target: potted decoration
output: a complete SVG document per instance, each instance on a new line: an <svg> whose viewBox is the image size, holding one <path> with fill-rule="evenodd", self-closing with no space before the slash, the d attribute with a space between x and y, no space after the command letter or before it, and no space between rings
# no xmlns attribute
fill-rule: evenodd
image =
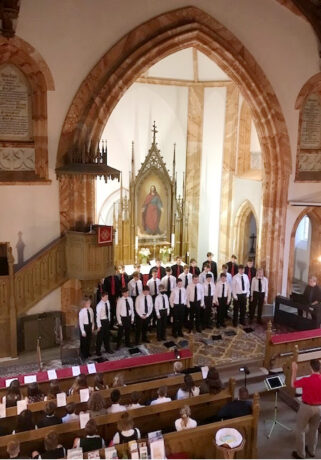
<svg viewBox="0 0 321 460"><path fill-rule="evenodd" d="M165 247L160 248L160 255L162 259L163 264L165 264L169 262L172 251L172 248L164 246Z"/></svg>
<svg viewBox="0 0 321 460"><path fill-rule="evenodd" d="M149 249L147 248L141 248L138 253L140 257L141 261L141 264L147 264L148 258L151 253Z"/></svg>

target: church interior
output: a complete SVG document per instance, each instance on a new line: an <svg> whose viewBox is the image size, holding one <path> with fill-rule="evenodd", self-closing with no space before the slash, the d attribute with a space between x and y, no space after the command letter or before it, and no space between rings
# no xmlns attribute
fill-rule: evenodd
<svg viewBox="0 0 321 460"><path fill-rule="evenodd" d="M313 0L127 0L0 0L0 359L0 458L321 458L321 301L321 1Z"/></svg>

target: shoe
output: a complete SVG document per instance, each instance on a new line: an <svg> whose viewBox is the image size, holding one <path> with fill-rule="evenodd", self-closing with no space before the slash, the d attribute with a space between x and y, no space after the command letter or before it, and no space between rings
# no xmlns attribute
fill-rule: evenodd
<svg viewBox="0 0 321 460"><path fill-rule="evenodd" d="M298 453L296 451L292 451L291 456L296 459L301 459L305 457L300 457Z"/></svg>
<svg viewBox="0 0 321 460"><path fill-rule="evenodd" d="M96 352L96 354L98 357L102 356L102 353L100 352Z"/></svg>
<svg viewBox="0 0 321 460"><path fill-rule="evenodd" d="M309 457L314 458L315 457L315 453L314 455L309 452L311 451L309 451L307 446L306 445L305 450L306 452Z"/></svg>

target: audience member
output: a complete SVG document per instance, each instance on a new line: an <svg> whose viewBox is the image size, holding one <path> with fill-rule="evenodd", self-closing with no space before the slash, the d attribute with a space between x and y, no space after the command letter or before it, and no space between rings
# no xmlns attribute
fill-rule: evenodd
<svg viewBox="0 0 321 460"><path fill-rule="evenodd" d="M90 415L91 419L97 416L106 414L107 412L105 407L105 403L104 399L100 393L99 392L96 392L92 393L88 401L88 408Z"/></svg>
<svg viewBox="0 0 321 460"><path fill-rule="evenodd" d="M66 414L62 419L62 423L67 423L73 421L79 420L79 415L78 415L75 413L76 405L74 402L71 402L67 404L65 408L66 412Z"/></svg>
<svg viewBox="0 0 321 460"><path fill-rule="evenodd" d="M240 387L239 390L239 395L238 399L236 399L228 403L219 410L217 417L219 420L223 419L223 420L235 418L244 416L252 414L252 403L249 399L249 395L248 391L246 387Z"/></svg>
<svg viewBox="0 0 321 460"><path fill-rule="evenodd" d="M182 430L194 428L197 426L197 422L194 419L190 418L191 412L190 407L186 405L182 408L181 408L180 412L181 418L180 418L175 421L175 425L176 431L180 431Z"/></svg>
<svg viewBox="0 0 321 460"><path fill-rule="evenodd" d="M36 427L35 423L33 422L32 415L31 411L27 409L24 409L17 417L16 427L13 433L13 434L26 431L35 429Z"/></svg>
<svg viewBox="0 0 321 460"><path fill-rule="evenodd" d="M60 459L65 458L66 452L63 446L59 444L58 435L55 431L51 431L44 437L44 446L45 450L40 453L37 451L32 452L32 458L51 459Z"/></svg>
<svg viewBox="0 0 321 460"><path fill-rule="evenodd" d="M20 455L20 442L17 440L15 439L11 441L10 440L7 446L7 450L8 458L11 459L19 459L30 458L25 456Z"/></svg>
<svg viewBox="0 0 321 460"><path fill-rule="evenodd" d="M122 413L119 421L117 427L119 431L114 435L113 440L113 444L122 444L127 443L134 440L138 440L142 437L138 428L134 428L134 423L132 418L128 412Z"/></svg>
<svg viewBox="0 0 321 460"><path fill-rule="evenodd" d="M182 374L183 369L183 365L181 361L175 361L173 365L173 374L169 374L172 376L173 375L178 375Z"/></svg>
<svg viewBox="0 0 321 460"><path fill-rule="evenodd" d="M206 378L202 383L200 387L200 394L208 393L215 394L219 393L223 388L223 385L219 376L219 374L216 368L214 367L210 367Z"/></svg>
<svg viewBox="0 0 321 460"><path fill-rule="evenodd" d="M120 392L118 389L114 389L111 393L110 397L112 402L111 406L107 409L107 413L113 413L117 412L126 411L126 407L122 405L119 403L120 399Z"/></svg>
<svg viewBox="0 0 321 460"><path fill-rule="evenodd" d="M27 388L27 395L25 398L28 404L43 401L45 396L41 391L37 382L32 382L34 383L30 383Z"/></svg>
<svg viewBox="0 0 321 460"><path fill-rule="evenodd" d="M198 396L200 393L200 389L195 384L191 375L187 373L184 377L184 382L177 392L176 400L186 399L193 396Z"/></svg>
<svg viewBox="0 0 321 460"><path fill-rule="evenodd" d="M73 445L73 448L77 448L81 447L83 450L83 452L88 452L93 450L97 450L105 447L105 443L103 438L101 438L97 431L97 426L95 420L91 419L86 423L85 429L85 438L75 438Z"/></svg>
<svg viewBox="0 0 321 460"><path fill-rule="evenodd" d="M167 386L161 386L158 390L158 398L152 401L151 400L151 405L154 405L169 402L171 401L171 398L167 397Z"/></svg>
<svg viewBox="0 0 321 460"><path fill-rule="evenodd" d="M98 372L95 376L94 381L94 388L93 386L94 391L98 391L106 389L108 389L108 385L105 385L104 383L103 374L99 373Z"/></svg>
<svg viewBox="0 0 321 460"><path fill-rule="evenodd" d="M130 398L131 402L127 407L128 410L133 409L144 407L144 405L142 405L139 403L140 397L141 399L141 394L138 392L136 391L132 392L132 393Z"/></svg>
<svg viewBox="0 0 321 460"><path fill-rule="evenodd" d="M46 395L44 399L45 401L50 400L56 400L58 392L59 393L61 393L61 391L57 380L52 380L54 381L50 381L48 394Z"/></svg>
<svg viewBox="0 0 321 460"><path fill-rule="evenodd" d="M2 398L2 403L6 402L6 407L13 407L17 405L17 400L21 400L21 396L20 385L19 380L15 379L10 384L7 390L6 394L7 395Z"/></svg>
<svg viewBox="0 0 321 460"><path fill-rule="evenodd" d="M90 391L90 393L93 389L89 387L87 381L87 377L83 374L79 374L76 378L74 383L70 389L69 391L69 395L75 394L79 393L81 389L87 389L87 387Z"/></svg>
<svg viewBox="0 0 321 460"><path fill-rule="evenodd" d="M54 401L51 400L46 403L45 410L45 414L43 418L39 420L38 425L39 428L60 424L62 423L62 419L59 417L55 416L56 405Z"/></svg>
<svg viewBox="0 0 321 460"><path fill-rule="evenodd" d="M124 379L124 378L123 374L117 374L114 378L111 387L114 388L125 386Z"/></svg>

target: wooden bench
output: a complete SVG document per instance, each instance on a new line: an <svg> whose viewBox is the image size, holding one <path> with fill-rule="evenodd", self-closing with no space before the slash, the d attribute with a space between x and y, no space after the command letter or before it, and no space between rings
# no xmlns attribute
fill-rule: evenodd
<svg viewBox="0 0 321 460"><path fill-rule="evenodd" d="M285 377L285 386L284 390L286 391L288 395L294 398L296 394L296 389L291 386L292 366L293 361L297 362L298 366L297 374L297 378L310 375L312 371L311 372L310 361L313 359L317 359L321 360L321 350L308 352L309 353L301 353L297 345L296 344L294 351L293 357L287 360L283 366L283 370Z"/></svg>
<svg viewBox="0 0 321 460"><path fill-rule="evenodd" d="M130 396L135 390L142 394L141 400L145 403L157 397L157 391L160 386L166 385L168 388L168 396L174 399L179 388L185 379L183 374L165 378L144 382L127 385L119 388L121 395L121 403L127 406L130 402ZM5 418L0 419L0 426L4 428L9 433L15 429L17 417L17 407L12 407L7 409ZM36 425L43 414L47 402L39 402L37 403L29 404L28 408L33 414L33 418ZM77 406L77 411L86 410L87 403L80 403L80 396L77 394L67 397L67 402L75 402ZM110 395L114 388L103 390L98 391L105 400L108 400L108 405L111 405ZM195 373L191 374L196 385L200 385L203 380L202 374L200 371ZM55 412L57 416L62 417L65 415L65 407L58 407ZM230 388L232 391L233 388L230 383Z"/></svg>
<svg viewBox="0 0 321 460"><path fill-rule="evenodd" d="M282 368L288 359L293 357L295 346L298 346L300 353L304 353L306 350L318 347L321 347L321 329L317 329L280 334L272 334L272 323L269 321L266 333L266 342L264 362L263 364L266 369L270 370L273 368Z"/></svg>
<svg viewBox="0 0 321 460"><path fill-rule="evenodd" d="M135 421L135 426L141 430L142 435L159 429L164 431L173 430L175 421L179 416L180 409L187 404L191 407L192 417L200 422L216 414L220 408L233 399L234 387L234 381L230 381L230 387L226 388L216 395L206 394L182 400L177 400L166 403L135 409L130 411ZM9 441L16 439L20 441L21 445L21 452L28 455L33 450L43 450L43 440L47 433L53 429L53 427L47 427L36 430L32 430L12 435L4 436L0 438L0 456L6 456L6 447ZM117 430L117 423L122 413L115 413L99 416L95 418L100 435L109 443ZM56 425L54 429L59 435L60 442L67 448L71 448L75 437L84 435L84 430L80 430L79 421L67 423L66 424Z"/></svg>
<svg viewBox="0 0 321 460"><path fill-rule="evenodd" d="M163 376L167 376L173 372L173 364L177 359L174 352L163 353L113 361L108 361L100 363L96 363L96 370L104 375L104 380L109 386L112 382L114 377L118 374L122 374L126 383L149 380ZM72 374L72 368L66 369L56 369L60 390L67 392L74 382L75 378ZM192 352L188 349L182 349L180 352L183 369L191 368L193 365L193 357ZM50 382L46 371L37 373L37 380L42 391L47 395ZM93 386L95 374L88 374L87 364L80 366L81 373L86 374L89 386ZM0 398L6 395L5 378L0 378ZM22 395L26 395L27 389L27 385L23 384L23 376L18 376L21 384Z"/></svg>
<svg viewBox="0 0 321 460"><path fill-rule="evenodd" d="M164 434L165 449L167 458L174 458L175 454L181 453L185 453L188 458L221 458L221 454L216 447L214 441L216 433L219 429L228 427L238 429L245 439L245 444L243 449L238 454L238 458L257 458L257 436L259 413L259 398L256 393L253 400L253 414L233 419L198 426L197 428ZM128 444L116 445L115 447L118 453L118 458L129 458L129 453ZM104 449L100 449L100 458L105 458L105 454ZM87 458L89 454L85 453L83 457Z"/></svg>

